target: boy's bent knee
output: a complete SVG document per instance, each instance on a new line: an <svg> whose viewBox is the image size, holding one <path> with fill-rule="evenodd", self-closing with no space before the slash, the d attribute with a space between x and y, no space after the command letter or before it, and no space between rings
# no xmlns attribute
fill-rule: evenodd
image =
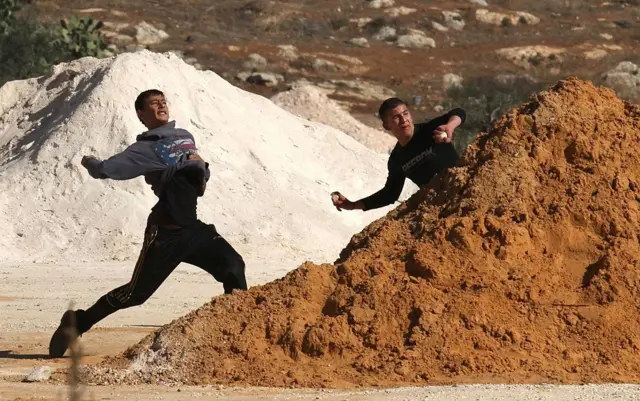
<svg viewBox="0 0 640 401"><path fill-rule="evenodd" d="M127 307L129 307L138 306L143 304L150 298L151 294L132 294L130 298L127 303Z"/></svg>
<svg viewBox="0 0 640 401"><path fill-rule="evenodd" d="M223 282L224 290L225 293L230 293L234 290L246 290L248 289L245 276L245 263L241 256L239 255L231 260L228 267L226 276Z"/></svg>
<svg viewBox="0 0 640 401"><path fill-rule="evenodd" d="M235 272L240 272L244 273L245 269L245 263L243 259L240 255L235 256L237 257L232 258L230 265L230 270L234 271Z"/></svg>

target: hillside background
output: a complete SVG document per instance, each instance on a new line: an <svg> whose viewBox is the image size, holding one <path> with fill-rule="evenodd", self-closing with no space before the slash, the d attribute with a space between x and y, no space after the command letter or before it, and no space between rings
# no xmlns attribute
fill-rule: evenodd
<svg viewBox="0 0 640 401"><path fill-rule="evenodd" d="M160 52L173 51L198 68L211 70L243 89L269 97L294 87L310 83L323 89L365 124L379 128L375 112L381 100L394 95L410 101L417 120L433 117L447 107L462 106L470 116L465 128L468 134L487 129L493 119L538 91L570 75L613 88L621 98L634 102L640 101L640 55L640 0L590 1L566 0L469 0L448 1L386 0L297 0L293 1L243 0L149 0L145 1L105 0L52 0L32 1L0 0L0 7L19 2L22 8L16 13L30 23L57 24L74 16L104 23L93 32L105 42L99 53L101 57L142 48ZM20 39L0 44L0 57L5 65L0 82L41 73L55 62L97 52L90 45L74 52L67 47L63 56L46 55L35 61L30 71L22 65L7 67L7 62L23 52L20 41L27 35L21 34ZM96 39L80 36L74 41L89 42ZM8 68L21 69L17 74Z"/></svg>

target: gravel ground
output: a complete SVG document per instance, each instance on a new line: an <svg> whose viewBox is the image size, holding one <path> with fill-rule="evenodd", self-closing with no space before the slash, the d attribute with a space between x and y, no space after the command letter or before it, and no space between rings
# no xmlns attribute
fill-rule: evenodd
<svg viewBox="0 0 640 401"><path fill-rule="evenodd" d="M446 401L450 400L471 401L567 401L581 400L585 401L636 400L640 399L640 386L632 385L541 386L527 385L465 385L461 386L427 387L419 388L401 388L385 390L350 391L323 391L285 390L262 388L225 389L194 387L168 388L153 386L117 387L92 387L87 390L87 399L104 400L110 399L127 400L167 400L216 399L234 401L264 400L281 401L289 400L368 401L380 400L391 401ZM12 400L19 396L24 397L28 394L32 398L49 397L63 399L64 388L51 385L36 385L12 383L6 384L0 383L0 400Z"/></svg>

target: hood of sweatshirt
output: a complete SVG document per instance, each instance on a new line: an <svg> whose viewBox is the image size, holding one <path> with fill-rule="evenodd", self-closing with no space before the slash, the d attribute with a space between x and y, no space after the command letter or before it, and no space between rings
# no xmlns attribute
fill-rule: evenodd
<svg viewBox="0 0 640 401"><path fill-rule="evenodd" d="M136 138L137 141L154 140L154 141L177 135L179 133L175 127L176 123L175 121L170 121L165 124L159 127L149 130L138 135Z"/></svg>

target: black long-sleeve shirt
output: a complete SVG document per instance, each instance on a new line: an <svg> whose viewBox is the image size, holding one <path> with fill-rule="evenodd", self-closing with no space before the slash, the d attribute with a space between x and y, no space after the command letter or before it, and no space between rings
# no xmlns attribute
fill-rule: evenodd
<svg viewBox="0 0 640 401"><path fill-rule="evenodd" d="M459 116L463 124L467 115L462 108L455 108L447 113L426 122L415 124L413 137L404 147L397 143L389 156L388 165L388 176L384 187L377 192L360 200L365 205L364 210L368 210L383 207L391 204L398 199L404 186L405 179L408 178L420 187L427 184L436 174L449 167L453 166L457 163L459 156L451 143L436 143L433 139L433 132L438 126L446 124L452 116Z"/></svg>

